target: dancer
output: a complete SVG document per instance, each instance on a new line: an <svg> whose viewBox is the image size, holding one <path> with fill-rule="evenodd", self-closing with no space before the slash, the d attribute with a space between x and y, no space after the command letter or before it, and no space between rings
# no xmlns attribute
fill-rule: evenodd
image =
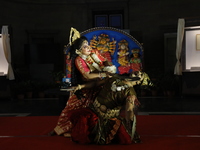
<svg viewBox="0 0 200 150"><path fill-rule="evenodd" d="M92 81L104 80L107 76L107 72L115 73L116 71L116 67L114 66L107 66L107 60L97 52L91 50L91 48L88 44L87 38L83 36L81 38L79 33L76 29L72 28L71 27L70 38L72 41L70 40L71 45L70 49L71 61L71 81L73 86L77 86L79 84L83 84ZM67 102L66 106L62 111L59 117L56 127L55 127L53 132L49 133L52 135L56 134L59 135L63 135L66 137L70 137L71 130L71 126L72 126L71 122L68 118L68 113L73 110L76 110L82 108L88 107L90 103L92 103L101 86L100 86L93 89L83 89L76 92L77 93L70 92L70 96Z"/></svg>
<svg viewBox="0 0 200 150"><path fill-rule="evenodd" d="M136 93L133 86L137 84L140 84L143 79L141 72L137 77L133 74L134 77L129 77L125 76L115 75L111 78L107 78L106 80L99 81L98 83L94 82L89 84L81 85L75 88L76 90L82 88L89 88L99 86L100 83L103 87L96 97L93 103L90 107L72 111L69 114L69 118L72 123L72 129L71 136L73 141L78 143L85 144L95 143L96 144L108 144L112 143L125 144L130 144L134 142L136 143L140 142L140 138L136 131L136 118L134 112L135 107L139 106L139 102L137 98ZM125 115L122 114L123 110L125 111Z"/></svg>

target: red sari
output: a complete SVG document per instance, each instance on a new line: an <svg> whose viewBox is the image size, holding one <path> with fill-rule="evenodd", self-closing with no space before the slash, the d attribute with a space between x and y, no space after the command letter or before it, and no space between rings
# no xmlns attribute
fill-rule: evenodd
<svg viewBox="0 0 200 150"><path fill-rule="evenodd" d="M70 96L67 102L66 106L62 111L60 115L56 126L54 129L57 135L61 135L68 136L71 132L72 124L70 120L69 121L68 113L73 110L77 110L79 109L88 107L90 103L92 103L95 98L96 95L99 90L98 88L94 89L88 89L82 90L82 94L83 92L85 97L80 100L75 94L70 95ZM79 56L78 56L75 61L75 64L78 69L81 73L83 77L84 78L82 79L87 81L84 77L85 72L86 73L95 72L96 70L95 68L91 66L89 62L87 62ZM103 61L107 60L105 58L99 55L97 54L99 53L92 52L98 55L99 60ZM100 86L99 88L101 88Z"/></svg>
<svg viewBox="0 0 200 150"><path fill-rule="evenodd" d="M91 101L95 98L96 92L92 90L84 90L83 93L85 93L86 97L82 98L81 100L77 98L77 96L75 94L71 95L67 102L66 106L62 111L60 115L58 120L57 125L54 129L57 135L62 135L66 136L70 133L71 133L72 124L70 120L69 119L68 113L74 110L78 110L79 109L88 107L93 101Z"/></svg>

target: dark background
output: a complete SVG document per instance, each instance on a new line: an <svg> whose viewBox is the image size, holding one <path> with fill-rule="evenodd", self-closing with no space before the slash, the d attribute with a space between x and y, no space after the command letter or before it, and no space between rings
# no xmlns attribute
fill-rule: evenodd
<svg viewBox="0 0 200 150"><path fill-rule="evenodd" d="M46 77L47 71L52 70L57 71L64 70L64 58L63 50L65 45L68 44L70 28L73 27L81 32L91 28L95 27L95 15L103 15L122 14L122 27L130 32L131 35L144 45L144 67L147 72L154 74L161 74L167 72L173 72L176 60L175 54L176 46L176 37L178 18L185 18L186 26L200 25L199 10L200 0L116 0L77 0L73 1L69 0L2 0L0 3L0 25L8 25L11 41L12 63L16 78L21 77L26 77L32 73L32 77L44 79ZM34 67L39 68L44 71L46 68L46 74L39 71L35 71ZM193 91L197 91L194 94L198 93L199 84L196 84ZM183 75L183 82L188 82L186 81L191 75L187 73L185 80ZM198 77L199 73L194 73L192 77ZM195 83L200 83L197 79Z"/></svg>

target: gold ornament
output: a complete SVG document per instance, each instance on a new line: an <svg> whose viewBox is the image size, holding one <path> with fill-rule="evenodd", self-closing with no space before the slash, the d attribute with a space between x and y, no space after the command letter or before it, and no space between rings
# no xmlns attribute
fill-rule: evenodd
<svg viewBox="0 0 200 150"><path fill-rule="evenodd" d="M70 36L69 40L69 44L72 45L72 44L76 39L80 38L80 35L79 30L78 32L75 28L71 27Z"/></svg>

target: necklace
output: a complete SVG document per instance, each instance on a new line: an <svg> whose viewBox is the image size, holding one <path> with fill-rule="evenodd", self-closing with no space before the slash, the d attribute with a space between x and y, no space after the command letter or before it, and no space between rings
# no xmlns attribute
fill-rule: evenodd
<svg viewBox="0 0 200 150"><path fill-rule="evenodd" d="M88 56L83 54L78 55L83 59L86 60Z"/></svg>
<svg viewBox="0 0 200 150"><path fill-rule="evenodd" d="M85 55L81 54L83 55L78 55L84 60L85 60L86 63L93 66L95 68L99 71L102 71L98 64L92 59L90 55L89 56Z"/></svg>

